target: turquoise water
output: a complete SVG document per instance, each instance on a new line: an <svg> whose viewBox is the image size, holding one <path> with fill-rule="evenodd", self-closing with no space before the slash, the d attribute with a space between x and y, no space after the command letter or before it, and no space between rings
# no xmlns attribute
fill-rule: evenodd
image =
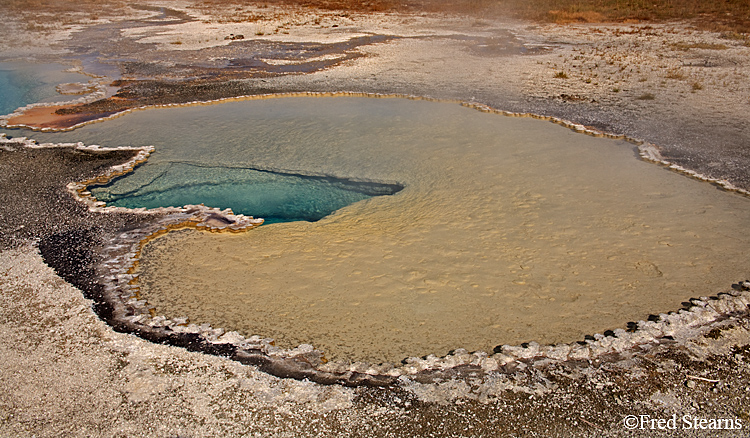
<svg viewBox="0 0 750 438"><path fill-rule="evenodd" d="M392 194L400 190L401 186L351 181L343 179L274 172L239 167L207 166L200 163L169 162L148 165L138 170L139 177L150 182L133 186L115 181L105 186L94 187L91 191L96 198L110 205L132 208L144 207L149 208L186 205L199 203L218 208L230 208L236 213L265 218L265 224L295 221L316 221L345 206L378 195Z"/></svg>
<svg viewBox="0 0 750 438"><path fill-rule="evenodd" d="M44 102L65 101L71 100L76 97L60 95L56 90L56 86L63 83L80 82L87 82L89 78L80 74L62 71L69 68L60 64L37 64L25 62L0 62L0 115L10 114L16 109L32 103Z"/></svg>

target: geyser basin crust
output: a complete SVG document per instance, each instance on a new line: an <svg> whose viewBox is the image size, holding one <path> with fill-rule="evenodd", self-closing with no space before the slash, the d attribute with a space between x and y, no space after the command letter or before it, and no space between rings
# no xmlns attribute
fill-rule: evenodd
<svg viewBox="0 0 750 438"><path fill-rule="evenodd" d="M725 290L727 283L748 273L749 200L635 159L632 144L584 136L550 123L485 114L456 105L395 99L331 98L292 98L233 103L212 107L136 113L113 122L138 125L145 134L170 125L174 148L158 149L150 160L207 157L212 163L245 161L259 168L302 171L364 180L398 182L407 187L398 194L355 203L316 223L294 223L265 226L241 235L210 235L198 232L169 233L145 246L140 265L141 293L160 315L190 317L190 321L274 338L285 349L307 342L324 351L327 358L381 362L434 353L442 355L455 348L490 351L496 344L568 342L657 313L678 308L685 299ZM199 121L208 127L218 123L213 142L200 141L211 135L191 130Z"/></svg>

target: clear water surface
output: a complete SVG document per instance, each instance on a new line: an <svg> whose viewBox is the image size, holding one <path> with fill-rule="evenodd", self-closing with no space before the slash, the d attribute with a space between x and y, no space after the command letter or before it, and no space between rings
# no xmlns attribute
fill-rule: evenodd
<svg viewBox="0 0 750 438"><path fill-rule="evenodd" d="M88 82L89 78L85 75L64 71L70 68L60 64L42 63L34 63L19 61L12 62L0 62L0 115L10 114L16 109L33 103L46 102L56 102L73 100L76 96L68 96L59 94L56 89L57 85L67 83Z"/></svg>

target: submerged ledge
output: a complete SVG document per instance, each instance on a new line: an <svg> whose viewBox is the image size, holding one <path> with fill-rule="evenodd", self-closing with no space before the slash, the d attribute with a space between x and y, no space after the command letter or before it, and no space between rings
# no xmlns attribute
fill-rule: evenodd
<svg viewBox="0 0 750 438"><path fill-rule="evenodd" d="M288 351L274 346L272 339L255 336L247 338L235 332L204 325L190 324L188 318L168 318L157 315L138 294L138 276L134 273L143 246L154 238L169 231L188 227L216 232L242 232L261 224L262 220L204 206L186 206L181 208L137 209L110 207L95 199L87 189L89 185L105 183L115 177L126 173L147 159L154 147L117 148L137 151L136 155L126 163L112 167L104 174L90 180L68 184L68 190L92 211L105 213L124 212L154 215L154 221L145 227L113 235L101 251L102 261L96 265L97 281L104 289L103 298L111 309L111 315L99 315L117 330L136 334L146 339L222 356L247 364L251 364L272 375L310 380L325 384L388 386L404 379L431 382L446 377L498 373L512 374L533 367L541 367L556 363L566 363L584 366L593 363L629 357L657 345L682 344L700 336L731 319L750 315L750 280L731 285L733 289L713 297L692 298L684 303L684 308L676 312L650 316L647 321L630 322L627 326L586 337L584 341L546 346L533 342L517 345L499 345L491 352L469 352L461 348L443 357L433 355L405 358L401 364L354 362L326 362L322 353L306 343ZM641 158L698 179L713 183L724 189L750 195L725 181L715 180L672 164L662 159L656 146L622 136L609 134L556 118L499 111L483 105L461 102L463 106L513 117L530 117L550 121L586 135L623 139L637 145ZM42 144L24 138L8 139L4 134L0 136L1 147L18 146L35 148L50 147L70 147L85 150L114 150L80 143ZM356 93L291 93L246 97L252 99L299 96L403 97L415 100L439 100L409 96ZM216 102L193 102L192 104L211 104ZM219 101L240 100L233 98Z"/></svg>

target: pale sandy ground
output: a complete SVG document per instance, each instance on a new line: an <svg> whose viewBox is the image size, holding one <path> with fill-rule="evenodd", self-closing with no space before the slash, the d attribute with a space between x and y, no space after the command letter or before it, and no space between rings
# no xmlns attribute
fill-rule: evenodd
<svg viewBox="0 0 750 438"><path fill-rule="evenodd" d="M628 436L621 420L627 415L645 413L666 418L675 413L711 418L739 418L750 428L748 410L750 362L747 318L728 320L710 338L697 334L670 350L655 350L639 359L559 373L560 381L539 373L510 383L499 376L494 384L461 381L430 385L404 384L401 388L385 390L351 389L275 378L226 360L151 343L112 331L91 312L89 302L45 265L31 244L0 252L0 328L3 340L0 344L0 436L85 436L118 437L143 436L384 436ZM431 38L401 39L360 49L369 55L317 74L269 79L266 85L277 88L393 92L476 101L506 110L542 112L643 138L662 146L665 154L686 166L747 188L750 89L748 84L750 50L743 41L692 30L684 24L547 26L473 19L388 15L369 17L329 13L319 22L309 13L245 24L213 22L193 8L186 11L205 20L154 30L156 35L136 29L162 50L144 56L194 56L189 49L224 43L228 33L282 40L334 40L370 32ZM86 24L73 24L44 33L30 32L25 26L6 22L2 29L1 53L13 57L56 57L61 53L58 44ZM508 57L501 55L509 32L528 47L545 47L541 54ZM648 430L635 430L630 436L659 436ZM664 435L687 436L691 431L675 430ZM189 3L169 3L172 8L188 7ZM694 42L717 45L690 48ZM743 436L736 429L723 436ZM133 16L144 17L150 14L139 10ZM708 430L693 435L712 436ZM554 77L564 71L568 79Z"/></svg>

